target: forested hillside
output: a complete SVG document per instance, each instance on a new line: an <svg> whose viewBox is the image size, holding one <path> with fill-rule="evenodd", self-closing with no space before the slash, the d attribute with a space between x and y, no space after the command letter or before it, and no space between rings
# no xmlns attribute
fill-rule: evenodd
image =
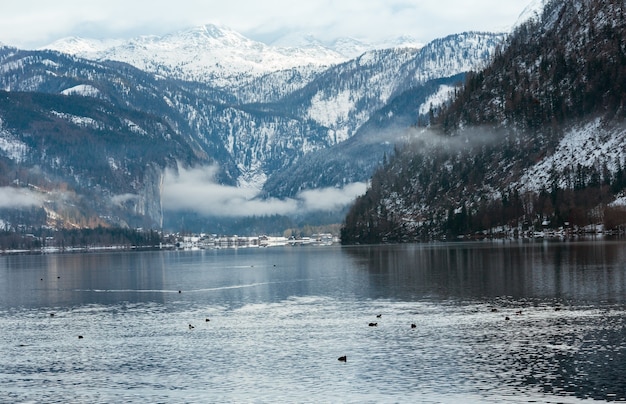
<svg viewBox="0 0 626 404"><path fill-rule="evenodd" d="M429 127L415 127L409 131L412 141L398 149L385 165L373 175L368 193L358 199L345 219L341 240L347 243L486 237L497 233L508 236L547 230L579 231L588 225L602 224L609 228L619 228L626 220L623 208L614 202L624 188L624 173L626 150L624 123L624 100L626 96L626 23L624 19L624 2L600 0L548 1L540 17L519 25L496 54L491 64L483 70L469 74L453 102L435 113Z"/></svg>
<svg viewBox="0 0 626 404"><path fill-rule="evenodd" d="M105 225L160 227L162 215L159 184L165 167L175 167L178 162L194 162L195 152L162 118L142 112L114 107L109 103L91 98L37 93L0 92L0 187L12 187L15 196L22 195L24 201L16 201L11 206L26 208L17 210L9 208L0 210L1 217L9 223L38 227L44 224L55 227L94 227Z"/></svg>

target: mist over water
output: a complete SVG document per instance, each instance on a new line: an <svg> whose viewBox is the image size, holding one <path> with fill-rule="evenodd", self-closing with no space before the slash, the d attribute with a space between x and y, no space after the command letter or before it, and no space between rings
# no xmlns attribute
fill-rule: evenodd
<svg viewBox="0 0 626 404"><path fill-rule="evenodd" d="M163 188L163 208L168 211L191 211L206 216L231 217L244 217L274 215L289 215L323 211L336 211L352 203L357 196L364 193L366 189L366 183L355 183L347 184L341 188L329 187L325 188L304 190L293 198L260 198L261 190L254 187L239 187L220 184L215 180L218 169L217 165L187 169L179 167L177 173L170 169L165 170Z"/></svg>
<svg viewBox="0 0 626 404"><path fill-rule="evenodd" d="M268 249L26 256L0 256L0 401L19 402L394 402L570 402L626 399L623 376L626 372L626 243L462 244L353 247L295 247ZM346 363L336 360L346 354Z"/></svg>

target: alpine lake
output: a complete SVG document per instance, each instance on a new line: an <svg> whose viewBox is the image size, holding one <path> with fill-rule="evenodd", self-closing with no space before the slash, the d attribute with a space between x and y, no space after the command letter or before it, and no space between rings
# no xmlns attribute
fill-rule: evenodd
<svg viewBox="0 0 626 404"><path fill-rule="evenodd" d="M294 247L0 256L0 403L161 403L264 402L557 403L626 401L626 241L595 240L591 241L488 242L363 246L304 246Z"/></svg>

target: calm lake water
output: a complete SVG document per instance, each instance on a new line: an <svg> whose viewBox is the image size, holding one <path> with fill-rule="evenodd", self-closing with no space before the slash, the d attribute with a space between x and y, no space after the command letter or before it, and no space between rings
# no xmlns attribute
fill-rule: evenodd
<svg viewBox="0 0 626 404"><path fill-rule="evenodd" d="M144 403L279 402L571 403L595 400L626 401L626 243L614 242L451 244L356 247L295 247L256 249L13 256L0 256L0 402L73 403L129 402Z"/></svg>

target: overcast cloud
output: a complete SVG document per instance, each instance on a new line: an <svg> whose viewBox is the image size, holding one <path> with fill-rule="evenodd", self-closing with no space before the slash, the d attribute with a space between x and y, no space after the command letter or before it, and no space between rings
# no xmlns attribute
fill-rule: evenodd
<svg viewBox="0 0 626 404"><path fill-rule="evenodd" d="M167 211L193 211L206 216L244 217L253 215L260 216L279 214L286 215L316 211L328 211L343 207L349 204L359 195L366 192L366 183L356 183L348 185L341 189L332 188L304 191L295 198L283 199L261 199L257 198L258 191L252 188L241 188L222 185L215 182L216 166L190 169L179 168L178 174L168 169L165 174L162 196L163 209Z"/></svg>
<svg viewBox="0 0 626 404"><path fill-rule="evenodd" d="M3 2L0 14L0 42L22 48L35 48L46 45L60 38L73 35L99 39L113 38L120 39L149 34L163 35L183 28L210 23L227 26L253 39L269 42L283 34L292 33L312 34L324 40L347 36L373 42L407 34L424 43L439 37L468 30L493 31L508 31L531 0L477 0L470 2L459 0L310 0L302 2L283 0L254 1L250 0L209 1L189 0L154 0L150 1L104 0L23 0Z"/></svg>

